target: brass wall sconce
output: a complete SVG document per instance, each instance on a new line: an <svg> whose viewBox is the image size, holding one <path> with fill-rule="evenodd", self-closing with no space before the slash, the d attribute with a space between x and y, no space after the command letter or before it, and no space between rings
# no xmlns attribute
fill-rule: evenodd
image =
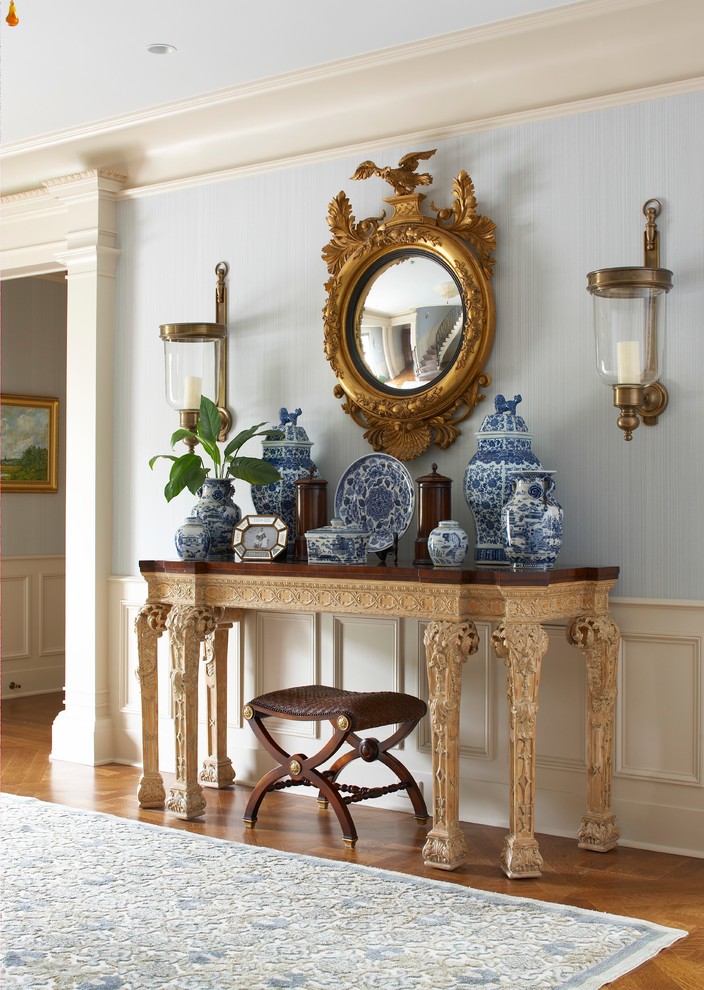
<svg viewBox="0 0 704 990"><path fill-rule="evenodd" d="M186 323L164 324L160 326L160 337L164 342L166 399L170 406L179 412L180 426L194 432L198 423L201 395L205 395L217 404L222 424L219 440L225 440L230 430L233 418L227 409L227 287L225 281L229 268L226 262L219 262L215 269L217 278L216 293L216 323ZM185 439L191 451L196 442Z"/></svg>
<svg viewBox="0 0 704 990"><path fill-rule="evenodd" d="M650 199L642 206L646 222L644 237L644 267L614 268L593 271L587 275L587 289L593 296L597 369L602 379L613 387L614 405L620 409L618 425L624 432L626 441L630 441L641 420L647 425L655 425L668 403L668 391L658 380L664 343L666 316L666 296L672 286L672 272L660 267L659 235L655 221L661 211L661 203L656 199Z"/></svg>

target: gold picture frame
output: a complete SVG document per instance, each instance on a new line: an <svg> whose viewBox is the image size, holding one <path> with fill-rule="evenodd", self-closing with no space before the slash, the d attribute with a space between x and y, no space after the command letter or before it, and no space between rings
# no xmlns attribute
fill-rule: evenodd
<svg viewBox="0 0 704 990"><path fill-rule="evenodd" d="M2 447L2 454L0 458L0 487L4 493L18 492L56 493L58 489L58 414L59 402L58 398L3 394L0 396Z"/></svg>

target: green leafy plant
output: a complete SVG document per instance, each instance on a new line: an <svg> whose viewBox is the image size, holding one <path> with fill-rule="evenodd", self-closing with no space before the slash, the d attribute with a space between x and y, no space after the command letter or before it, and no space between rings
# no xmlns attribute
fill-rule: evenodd
<svg viewBox="0 0 704 990"><path fill-rule="evenodd" d="M239 455L239 450L249 440L256 436L263 436L270 439L282 436L280 431L272 429L261 430L263 422L240 432L222 449L217 438L222 425L216 405L208 398L202 395L198 424L195 432L182 428L174 432L171 438L171 448L186 437L198 440L200 449L212 462L212 468L205 466L202 454L190 451L179 456L170 454L156 455L150 459L150 469L158 459L166 459L172 462L169 480L164 489L165 500L170 501L186 488L195 495L210 474L215 478L228 478L239 479L254 485L268 485L280 480L280 472L265 459Z"/></svg>

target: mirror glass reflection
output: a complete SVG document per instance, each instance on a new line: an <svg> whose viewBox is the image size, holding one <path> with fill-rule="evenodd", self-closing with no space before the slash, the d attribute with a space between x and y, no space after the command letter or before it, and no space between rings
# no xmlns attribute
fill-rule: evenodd
<svg viewBox="0 0 704 990"><path fill-rule="evenodd" d="M409 252L407 256L392 262L376 272L364 288L357 307L355 343L358 358L365 373L372 382L392 391L422 390L432 384L452 366L460 346L465 317L459 286L449 270L437 260Z"/></svg>

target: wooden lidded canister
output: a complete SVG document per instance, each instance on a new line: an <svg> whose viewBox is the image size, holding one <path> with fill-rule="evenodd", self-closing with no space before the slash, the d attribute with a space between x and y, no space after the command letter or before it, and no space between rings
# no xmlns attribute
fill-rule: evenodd
<svg viewBox="0 0 704 990"><path fill-rule="evenodd" d="M326 526L329 522L327 511L327 481L319 477L314 477L315 468L311 468L308 477L299 478L294 481L296 492L296 538L294 546L294 562L307 562L308 558L305 534L308 530L316 529Z"/></svg>
<svg viewBox="0 0 704 990"><path fill-rule="evenodd" d="M430 474L417 478L418 490L418 526L417 537L415 541L415 558L413 562L414 566L433 566L427 546L427 540L430 533L440 521L452 518L451 513L451 493L452 479L437 473L437 465L432 463L432 470Z"/></svg>

